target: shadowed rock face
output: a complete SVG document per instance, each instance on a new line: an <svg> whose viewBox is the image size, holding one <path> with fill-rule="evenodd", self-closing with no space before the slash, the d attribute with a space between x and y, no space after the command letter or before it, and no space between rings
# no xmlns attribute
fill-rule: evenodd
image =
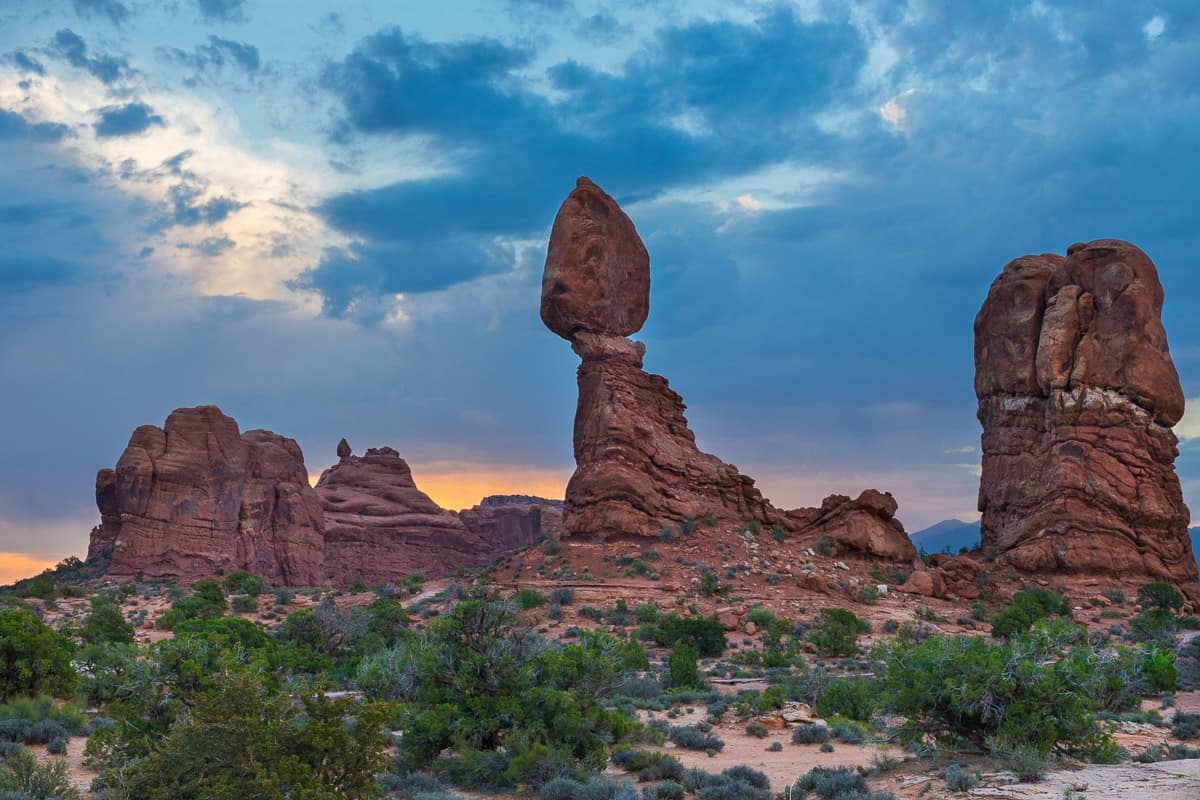
<svg viewBox="0 0 1200 800"><path fill-rule="evenodd" d="M562 532L563 502L525 495L496 495L483 498L479 504L471 508L460 511L457 515L468 529L503 550L514 550L532 545L541 537L559 540Z"/></svg>
<svg viewBox="0 0 1200 800"><path fill-rule="evenodd" d="M443 509L417 488L409 465L392 447L371 448L362 456L351 455L347 444L338 463L323 473L315 487L325 519L327 569L334 583L344 585L359 579L369 584L384 582L415 573L435 576L459 567L476 567L485 564L501 549L467 528L455 513Z"/></svg>
<svg viewBox="0 0 1200 800"><path fill-rule="evenodd" d="M979 503L982 514L982 542L1020 569L1141 575L1184 582L1195 579L1197 571L1187 532L1189 515L1174 468L1178 442L1170 429L1183 416L1184 400L1161 320L1163 293L1153 262L1137 247L1117 239L1072 245L1066 258L1056 255L1026 256L1011 262L994 282L975 323L976 389L983 432L983 467Z"/></svg>
<svg viewBox="0 0 1200 800"><path fill-rule="evenodd" d="M855 501L835 495L820 508L785 512L773 507L736 467L698 449L685 417L683 399L669 387L666 378L643 371L644 345L624 338L640 329L648 314L649 259L633 224L607 193L583 177L558 211L551 234L542 288L541 317L552 331L569 340L582 361L578 371L579 396L574 428L574 451L577 467L566 490L563 536L652 536L662 528L711 517L722 523L761 522L817 537L825 534L838 545L883 557L911 561L916 552L894 515L896 508L890 496L870 491Z"/></svg>
<svg viewBox="0 0 1200 800"><path fill-rule="evenodd" d="M261 429L239 434L237 423L213 405L175 410L162 428L143 426L136 429L115 470L101 470L97 477L97 502L101 512L101 525L93 531L88 557L107 557L113 577L131 576L139 572L150 578L179 578L212 573L216 569L247 569L279 584L316 585L324 582L323 522L318 499L308 484L301 450L295 441Z"/></svg>

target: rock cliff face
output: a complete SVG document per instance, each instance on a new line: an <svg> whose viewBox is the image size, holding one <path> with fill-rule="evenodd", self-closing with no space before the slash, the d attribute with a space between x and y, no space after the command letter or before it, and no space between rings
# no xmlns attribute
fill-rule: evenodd
<svg viewBox="0 0 1200 800"><path fill-rule="evenodd" d="M102 523L92 531L88 557L107 562L110 576L191 580L243 568L274 583L293 586L348 585L358 580L371 584L389 582L417 572L433 577L461 567L480 567L498 553L531 545L540 533L554 535L561 526L561 504L530 498L490 503L467 517L477 524L469 528L457 514L442 509L415 486L410 468L394 449L384 447L355 457L344 438L338 445L339 463L324 472L315 490L310 487L301 449L295 441L262 429L240 433L236 422L213 405L175 410L162 428L144 425L135 431L116 468L99 471L95 490Z"/></svg>
<svg viewBox="0 0 1200 800"><path fill-rule="evenodd" d="M1163 289L1152 261L1136 246L1116 239L1071 245L1065 258L1055 255L1026 256L1009 263L993 284L975 323L976 390L983 433L983 471L979 498L982 544L1022 570L1138 575L1184 582L1195 580L1197 571L1187 532L1189 515L1174 468L1178 442L1171 429L1183 416L1184 400L1161 320Z"/></svg>
<svg viewBox="0 0 1200 800"><path fill-rule="evenodd" d="M322 474L315 488L324 514L326 563L333 583L343 585L358 579L368 584L386 582L408 574L440 575L457 567L480 567L503 549L466 527L456 514L441 508L416 487L410 466L390 447L368 449L363 457L351 455L349 445L339 448L340 461Z"/></svg>
<svg viewBox="0 0 1200 800"><path fill-rule="evenodd" d="M150 578L182 578L223 569L248 569L274 582L296 585L314 585L324 582L323 520L317 496L309 486L301 452L295 441L261 429L240 433L236 422L212 405L173 411L163 428L144 426L137 428L114 470L101 470L97 477L96 495L102 522L92 535L88 556L108 558L113 577L131 576L139 572Z"/></svg>
<svg viewBox="0 0 1200 800"><path fill-rule="evenodd" d="M479 505L459 512L458 516L468 529L501 550L514 550L530 546L543 536L553 539L560 538L562 531L563 502L525 495L495 495L484 498Z"/></svg>
<svg viewBox="0 0 1200 800"><path fill-rule="evenodd" d="M698 449L684 414L685 405L663 377L642 371L644 345L625 338L639 329L649 314L649 258L633 224L615 201L587 178L581 178L558 212L552 229L542 285L541 317L550 330L569 341L582 360L578 373L579 396L574 429L574 450L577 468L566 489L563 536L652 536L664 527L712 516L721 523L762 522L817 536L826 535L843 546L887 558L913 559L915 551L894 515L896 505L889 496L868 492L855 501L839 497L828 498L821 508L784 512L774 508L736 467ZM874 501L886 497L891 506Z"/></svg>

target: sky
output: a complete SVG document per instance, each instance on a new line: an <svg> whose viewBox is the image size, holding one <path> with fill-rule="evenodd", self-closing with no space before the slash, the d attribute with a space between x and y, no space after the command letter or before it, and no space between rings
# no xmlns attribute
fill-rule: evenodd
<svg viewBox="0 0 1200 800"><path fill-rule="evenodd" d="M1155 260L1166 289L1165 325L1187 397L1200 397L1200 230L1195 213L1200 174L1200 6L1190 0L751 2L536 0L428 3L372 0L10 0L0 3L0 415L5 422L0 492L0 579L87 549L96 469L113 466L136 425L163 422L172 408L214 403L240 422L297 438L313 475L334 462L336 442L398 448L432 497L455 509L496 491L560 495L571 471L576 355L538 319L540 277L552 215L581 174L610 191L635 221L652 257L651 315L641 333L648 369L666 375L685 399L699 445L750 474L777 506L796 507L870 487L893 491L910 531L946 518L975 519L980 434L972 385L972 322L992 280L1011 259L1105 236L1133 240ZM1200 508L1200 410L1179 425L1184 498Z"/></svg>

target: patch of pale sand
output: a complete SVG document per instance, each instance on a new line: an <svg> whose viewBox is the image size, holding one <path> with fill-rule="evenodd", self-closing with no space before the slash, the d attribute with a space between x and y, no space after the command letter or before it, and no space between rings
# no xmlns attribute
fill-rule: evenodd
<svg viewBox="0 0 1200 800"><path fill-rule="evenodd" d="M1200 758L1151 764L1089 765L1077 770L1062 770L1049 772L1041 781L1035 783L994 786L981 785L970 792L971 797L1003 798L1007 800L1060 800L1071 791L1081 792L1089 800L1196 800L1200 795Z"/></svg>
<svg viewBox="0 0 1200 800"><path fill-rule="evenodd" d="M1187 692L1179 692L1175 694L1175 709L1191 713L1200 713L1200 691L1191 691Z"/></svg>
<svg viewBox="0 0 1200 800"><path fill-rule="evenodd" d="M800 776L817 767L871 767L878 758L886 756L902 761L907 755L899 748L873 744L855 745L832 741L834 752L822 753L818 744L791 744L792 729L769 730L767 738L756 738L745 733L745 721L733 721L733 713L727 713L728 720L713 728L713 732L724 741L724 747L712 757L703 752L679 748L670 743L656 749L674 756L686 767L717 773L737 765L748 766L767 775L775 792L782 792ZM694 724L706 716L702 705L667 721L674 725ZM774 741L782 744L782 751L772 752L767 749Z"/></svg>
<svg viewBox="0 0 1200 800"><path fill-rule="evenodd" d="M66 752L60 756L50 754L44 745L31 746L30 749L38 760L44 762L52 759L63 758L67 763L70 778L73 784L78 788L85 798L91 797L90 786L97 773L84 766L83 760L87 737L70 737L67 742Z"/></svg>

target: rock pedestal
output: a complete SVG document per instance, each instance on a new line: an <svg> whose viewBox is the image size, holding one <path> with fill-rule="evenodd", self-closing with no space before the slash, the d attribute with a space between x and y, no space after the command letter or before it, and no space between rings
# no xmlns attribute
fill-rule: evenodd
<svg viewBox="0 0 1200 800"><path fill-rule="evenodd" d="M1022 570L1145 576L1185 583L1197 577L1187 529L1190 518L1174 468L1178 442L1171 429L1183 416L1184 400L1161 320L1163 289L1152 261L1136 246L1116 239L1072 245L1066 257L1050 254L1017 258L997 277L975 322L976 389L983 432L983 469L979 499L982 545Z"/></svg>
<svg viewBox="0 0 1200 800"><path fill-rule="evenodd" d="M758 522L816 536L825 535L844 547L885 558L909 561L917 554L894 515L895 505L890 496L870 491L855 501L840 497L829 498L821 508L785 512L773 507L737 468L699 450L684 415L685 405L663 377L642 370L645 345L625 338L640 329L649 313L650 260L633 224L615 201L588 179L581 177L557 214L551 234L542 287L541 318L552 331L569 341L582 361L578 371L579 396L574 428L574 451L577 467L566 489L563 536L652 536L662 529L711 517L720 524Z"/></svg>

